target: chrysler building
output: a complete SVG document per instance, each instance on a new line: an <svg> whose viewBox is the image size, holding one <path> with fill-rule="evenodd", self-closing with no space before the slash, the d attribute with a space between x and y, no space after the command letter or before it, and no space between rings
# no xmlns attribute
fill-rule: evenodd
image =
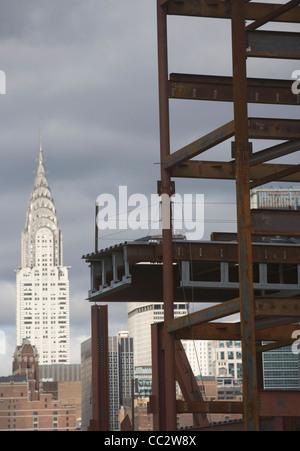
<svg viewBox="0 0 300 451"><path fill-rule="evenodd" d="M69 308L69 290L68 267L63 266L62 234L59 228L52 194L47 181L44 164L42 146L40 144L39 158L36 176L27 211L25 226L21 236L21 266L16 272L17 315L16 328L16 334L17 346L22 345L24 339L28 339L32 345L36 347L39 352L39 364L49 364L70 363L70 331Z"/></svg>

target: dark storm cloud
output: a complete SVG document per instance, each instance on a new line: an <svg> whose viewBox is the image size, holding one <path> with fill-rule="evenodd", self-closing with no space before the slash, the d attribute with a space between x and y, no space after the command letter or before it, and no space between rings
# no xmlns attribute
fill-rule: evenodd
<svg viewBox="0 0 300 451"><path fill-rule="evenodd" d="M0 29L0 69L7 73L7 94L0 97L0 149L1 155L0 178L1 237L0 288L1 313L6 302L11 306L0 319L0 324L15 324L14 295L15 277L13 271L20 263L20 237L33 184L39 146L39 119L41 115L43 145L48 179L53 194L64 241L64 263L70 266L72 338L78 345L79 337L89 336L89 306L85 300L89 287L89 269L80 256L94 249L94 205L99 193L117 194L119 185L128 185L129 192L148 195L156 191L156 182L160 177L159 156L156 34L156 0L109 0L7 0L1 2ZM230 30L228 22L182 18L170 17L169 21L169 71L206 74L231 75ZM184 101L171 101L171 150L175 150L233 119L232 105ZM234 183L177 180L177 192L193 192L204 193L207 199L206 212L207 217L206 236L212 231L234 229ZM293 70L300 69L296 63L287 62L283 65L255 60L248 63L251 76L289 78ZM112 329L124 328L126 321L126 307L111 306L110 324ZM226 142L203 158L230 160L230 142ZM101 238L100 248L120 242L127 236L121 233ZM270 109L267 113L275 117L278 110ZM280 115L289 115L288 109L280 109ZM294 109L292 114L296 117L298 112Z"/></svg>

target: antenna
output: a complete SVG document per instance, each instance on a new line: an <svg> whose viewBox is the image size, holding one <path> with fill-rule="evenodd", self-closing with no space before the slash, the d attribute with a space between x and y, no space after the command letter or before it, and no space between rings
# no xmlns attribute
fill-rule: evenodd
<svg viewBox="0 0 300 451"><path fill-rule="evenodd" d="M41 112L39 112L39 137L40 147L40 151L42 151L42 126L41 124L42 120L41 116Z"/></svg>

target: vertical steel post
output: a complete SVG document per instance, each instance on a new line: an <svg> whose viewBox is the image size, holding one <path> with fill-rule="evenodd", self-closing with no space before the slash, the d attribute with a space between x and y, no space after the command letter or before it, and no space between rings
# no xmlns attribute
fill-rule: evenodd
<svg viewBox="0 0 300 451"><path fill-rule="evenodd" d="M165 431L166 429L167 408L166 404L165 387L165 351L163 345L163 338L162 323L155 323L151 325L152 361L152 394L150 398L151 410L153 414L153 431Z"/></svg>
<svg viewBox="0 0 300 451"><path fill-rule="evenodd" d="M250 179L249 160L251 149L248 140L248 121L247 88L246 47L246 32L245 27L244 0L231 0L232 12L232 37L233 71L234 109L235 133L236 180L238 237L239 249L239 270L241 325L243 360L243 380L244 414L245 428L249 431L259 430L258 397L256 358L255 321L252 252L251 226L250 203Z"/></svg>
<svg viewBox="0 0 300 451"><path fill-rule="evenodd" d="M92 406L93 418L91 422L90 430L95 431L109 431L109 371L108 348L108 308L106 305L102 306L95 305L91 307L91 321L92 343Z"/></svg>
<svg viewBox="0 0 300 451"><path fill-rule="evenodd" d="M171 178L169 171L164 168L164 160L170 153L169 110L168 85L168 59L167 36L167 16L161 5L160 0L157 0L157 23L158 45L158 69L159 91L160 135L161 184L161 192L163 204L162 213L162 218L163 228L162 232L163 240L163 285L164 307L164 321L165 327L164 331L165 345L165 400L168 411L166 421L166 431L172 431L176 430L176 392L175 369L175 342L173 336L167 332L168 322L174 318L174 311L173 306L174 302L172 240L171 200L172 190Z"/></svg>

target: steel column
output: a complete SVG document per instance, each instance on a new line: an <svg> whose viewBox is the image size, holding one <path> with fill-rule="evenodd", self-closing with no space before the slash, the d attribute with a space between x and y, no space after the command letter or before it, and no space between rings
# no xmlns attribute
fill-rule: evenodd
<svg viewBox="0 0 300 451"><path fill-rule="evenodd" d="M245 429L249 431L259 430L258 393L256 359L255 320L253 281L251 224L250 207L250 188L249 184L250 174L249 160L250 156L250 149L248 139L247 79L246 60L246 42L244 0L236 0L231 2L232 14L232 37L233 71L234 112L235 128L236 176L238 238L239 248L239 269L241 328L243 359L243 393Z"/></svg>
<svg viewBox="0 0 300 451"><path fill-rule="evenodd" d="M176 412L176 391L175 368L175 343L174 338L167 330L168 322L174 318L173 266L172 243L171 197L172 193L172 186L170 173L162 164L165 159L170 153L169 110L168 84L167 16L161 5L161 1L157 0L157 22L158 44L158 69L159 91L160 134L161 177L162 214L163 258L163 288L164 310L165 370L165 400L168 410L166 421L166 431L173 431L177 429Z"/></svg>
<svg viewBox="0 0 300 451"><path fill-rule="evenodd" d="M92 343L92 405L93 419L91 420L90 429L92 431L109 431L109 376L108 353L108 307L95 305L91 307L91 321Z"/></svg>

